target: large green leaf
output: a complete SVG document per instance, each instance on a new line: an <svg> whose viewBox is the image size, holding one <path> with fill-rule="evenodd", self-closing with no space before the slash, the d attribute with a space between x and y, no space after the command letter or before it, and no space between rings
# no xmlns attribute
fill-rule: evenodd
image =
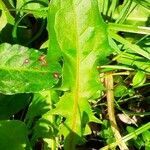
<svg viewBox="0 0 150 150"><path fill-rule="evenodd" d="M50 41L50 45L58 44L60 48L63 59L63 71L62 88L66 90L65 94L61 97L59 102L57 103L56 108L51 112L54 114L58 114L64 116L66 119L60 132L66 137L65 144L65 149L71 150L75 149L75 144L79 143L81 138L84 134L84 129L86 125L89 121L97 121L93 114L93 113L88 102L88 100L95 96L98 91L102 89L99 79L99 75L96 66L97 68L98 63L105 64L107 61L106 57L110 54L111 50L108 44L107 33L107 25L103 21L102 17L99 15L99 11L98 6L96 0L68 0L62 1L52 0L50 6L49 15L54 18L51 23L55 26L50 30L56 30L52 33L56 33L56 40ZM54 51L53 47L50 47L49 51ZM55 37L50 37L55 39Z"/></svg>
<svg viewBox="0 0 150 150"><path fill-rule="evenodd" d="M25 150L27 148L29 150L30 150L28 137L27 133L27 129L24 123L20 121L15 121L16 120L12 121L0 121L0 149L3 150Z"/></svg>
<svg viewBox="0 0 150 150"><path fill-rule="evenodd" d="M49 12L47 17L48 21L48 25L47 28L49 36L49 41L47 43L49 44L47 44L49 48L48 52L47 56L48 54L48 59L50 60L57 61L61 56L61 52L59 44L57 40L55 28L55 20L57 13L57 12L60 8L60 2L54 1L49 4L53 3L52 4L52 7L50 7L50 14Z"/></svg>
<svg viewBox="0 0 150 150"><path fill-rule="evenodd" d="M60 72L60 66L55 64L51 62L47 62L46 60L46 56L42 53L34 49L29 49L29 48L18 45L12 45L4 43L6 44L0 44L0 92L3 93L7 94L22 93L36 92L51 88L56 84L58 80L58 75L56 78L55 74L59 74Z"/></svg>
<svg viewBox="0 0 150 150"><path fill-rule="evenodd" d="M29 103L31 99L31 94L22 94L10 95L6 95L0 94L0 119L10 119L11 116L14 115L22 109L26 107Z"/></svg>

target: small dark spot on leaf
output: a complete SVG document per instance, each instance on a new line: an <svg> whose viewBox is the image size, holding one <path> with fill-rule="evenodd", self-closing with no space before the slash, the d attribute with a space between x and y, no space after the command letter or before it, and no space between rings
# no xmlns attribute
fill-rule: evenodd
<svg viewBox="0 0 150 150"><path fill-rule="evenodd" d="M41 61L45 60L45 55L40 55L39 59L37 60Z"/></svg>
<svg viewBox="0 0 150 150"><path fill-rule="evenodd" d="M44 55L40 55L39 59L38 59L41 63L41 65L46 66L47 64L47 62L45 58L47 56Z"/></svg>
<svg viewBox="0 0 150 150"><path fill-rule="evenodd" d="M25 59L24 61L24 65L25 64L29 63L29 59Z"/></svg>
<svg viewBox="0 0 150 150"><path fill-rule="evenodd" d="M55 72L54 74L53 72L53 77L55 78L59 78L59 73Z"/></svg>

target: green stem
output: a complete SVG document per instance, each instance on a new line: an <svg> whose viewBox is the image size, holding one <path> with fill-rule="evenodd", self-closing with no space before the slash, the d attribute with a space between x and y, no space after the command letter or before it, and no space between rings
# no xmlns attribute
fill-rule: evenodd
<svg viewBox="0 0 150 150"><path fill-rule="evenodd" d="M101 68L106 69L104 68L109 69L115 69L118 70L116 69L123 70L132 70L130 71L134 70L134 69L121 65L104 65L102 66L101 66L97 69L103 69Z"/></svg>
<svg viewBox="0 0 150 150"><path fill-rule="evenodd" d="M18 19L16 23L15 23L13 27L12 36L14 40L14 42L19 43L17 36L17 29L19 25L19 24L22 20L22 19L28 15L28 13L22 16L22 17Z"/></svg>
<svg viewBox="0 0 150 150"><path fill-rule="evenodd" d="M133 0L124 0L123 6L121 12L119 14L119 16L118 16L116 21L114 22L119 23L123 23L128 16L132 10L129 9L131 9L132 1Z"/></svg>
<svg viewBox="0 0 150 150"><path fill-rule="evenodd" d="M138 46L134 44L131 43L117 34L113 32L109 32L109 34L112 38L121 43L124 45L126 45L124 46L130 49L134 52L135 52L140 55L150 60L150 53L147 52L142 49Z"/></svg>
<svg viewBox="0 0 150 150"><path fill-rule="evenodd" d="M110 15L114 14L117 3L117 0L113 0L110 7L108 11L108 16L112 16Z"/></svg>
<svg viewBox="0 0 150 150"><path fill-rule="evenodd" d="M102 148L100 149L103 150L107 150L112 149L117 146L117 145L123 141L126 142L136 137L140 134L149 129L150 129L150 122L146 124L136 130L129 134L125 136L121 139L120 140L113 143Z"/></svg>
<svg viewBox="0 0 150 150"><path fill-rule="evenodd" d="M104 3L103 7L104 5L103 10L103 14L106 15L107 14L108 6L108 1L106 0L103 1Z"/></svg>
<svg viewBox="0 0 150 150"><path fill-rule="evenodd" d="M137 26L131 25L118 24L114 23L109 23L108 25L108 29L111 30L120 31L132 33L145 34L150 35L150 27Z"/></svg>

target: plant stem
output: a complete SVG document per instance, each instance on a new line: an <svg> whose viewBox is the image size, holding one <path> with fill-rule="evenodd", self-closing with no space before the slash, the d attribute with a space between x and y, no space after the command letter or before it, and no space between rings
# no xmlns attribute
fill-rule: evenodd
<svg viewBox="0 0 150 150"><path fill-rule="evenodd" d="M116 146L123 141L126 142L132 139L133 138L137 137L138 135L149 129L150 129L150 122L146 124L136 130L129 134L125 136L121 139L120 140L113 143L102 148L100 149L102 150L106 150L114 148Z"/></svg>
<svg viewBox="0 0 150 150"><path fill-rule="evenodd" d="M108 69L107 68L111 69L115 69L118 70L116 69L123 70L132 70L130 71L134 70L134 69L121 65L103 65L102 67L101 65L98 69L104 68Z"/></svg>
<svg viewBox="0 0 150 150"><path fill-rule="evenodd" d="M114 23L109 23L108 25L108 29L111 30L120 31L132 33L145 34L150 35L150 27L135 26L131 25L118 24Z"/></svg>
<svg viewBox="0 0 150 150"><path fill-rule="evenodd" d="M107 101L108 113L111 126L112 130L114 133L114 134L116 141L120 141L121 137L122 138L119 131L116 121L115 116L114 104L114 100L113 85L113 77L111 72L107 73L106 72L105 82L105 86L107 90L106 93ZM118 144L121 150L128 150L128 148L124 142L125 141L122 141Z"/></svg>
<svg viewBox="0 0 150 150"><path fill-rule="evenodd" d="M123 75L130 75L130 72L128 71L124 71L126 72L119 72L111 74L114 76Z"/></svg>
<svg viewBox="0 0 150 150"><path fill-rule="evenodd" d="M123 7L120 13L119 14L119 15L116 20L115 22L118 23L123 23L126 19L132 10L131 5L132 5L132 1L130 0L124 0L123 5ZM136 5L135 6L136 8Z"/></svg>
<svg viewBox="0 0 150 150"><path fill-rule="evenodd" d="M134 44L131 43L117 34L113 32L109 32L109 34L112 38L121 43L124 45L126 45L124 46L130 49L140 55L150 60L150 53L147 52L142 49L138 46Z"/></svg>
<svg viewBox="0 0 150 150"><path fill-rule="evenodd" d="M113 0L110 7L108 11L108 16L112 16L110 15L114 14L117 3L117 0Z"/></svg>
<svg viewBox="0 0 150 150"><path fill-rule="evenodd" d="M14 38L14 42L20 43L19 42L17 38L17 29L19 25L19 24L23 19L25 17L30 13L26 13L28 14L24 14L21 18L19 18L15 24L14 24L12 32L12 37Z"/></svg>

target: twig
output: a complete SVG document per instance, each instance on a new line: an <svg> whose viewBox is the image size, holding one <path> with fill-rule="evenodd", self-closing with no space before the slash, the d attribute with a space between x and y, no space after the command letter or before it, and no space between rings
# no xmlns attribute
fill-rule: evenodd
<svg viewBox="0 0 150 150"><path fill-rule="evenodd" d="M107 73L106 72L105 82L105 86L107 90L106 93L107 101L108 113L111 126L112 130L114 133L114 134L116 141L120 141L120 142L118 145L121 150L128 150L128 148L125 143L126 142L122 141L119 140L122 139L122 138L119 131L116 121L115 117L114 102L113 84L113 76L111 72Z"/></svg>

